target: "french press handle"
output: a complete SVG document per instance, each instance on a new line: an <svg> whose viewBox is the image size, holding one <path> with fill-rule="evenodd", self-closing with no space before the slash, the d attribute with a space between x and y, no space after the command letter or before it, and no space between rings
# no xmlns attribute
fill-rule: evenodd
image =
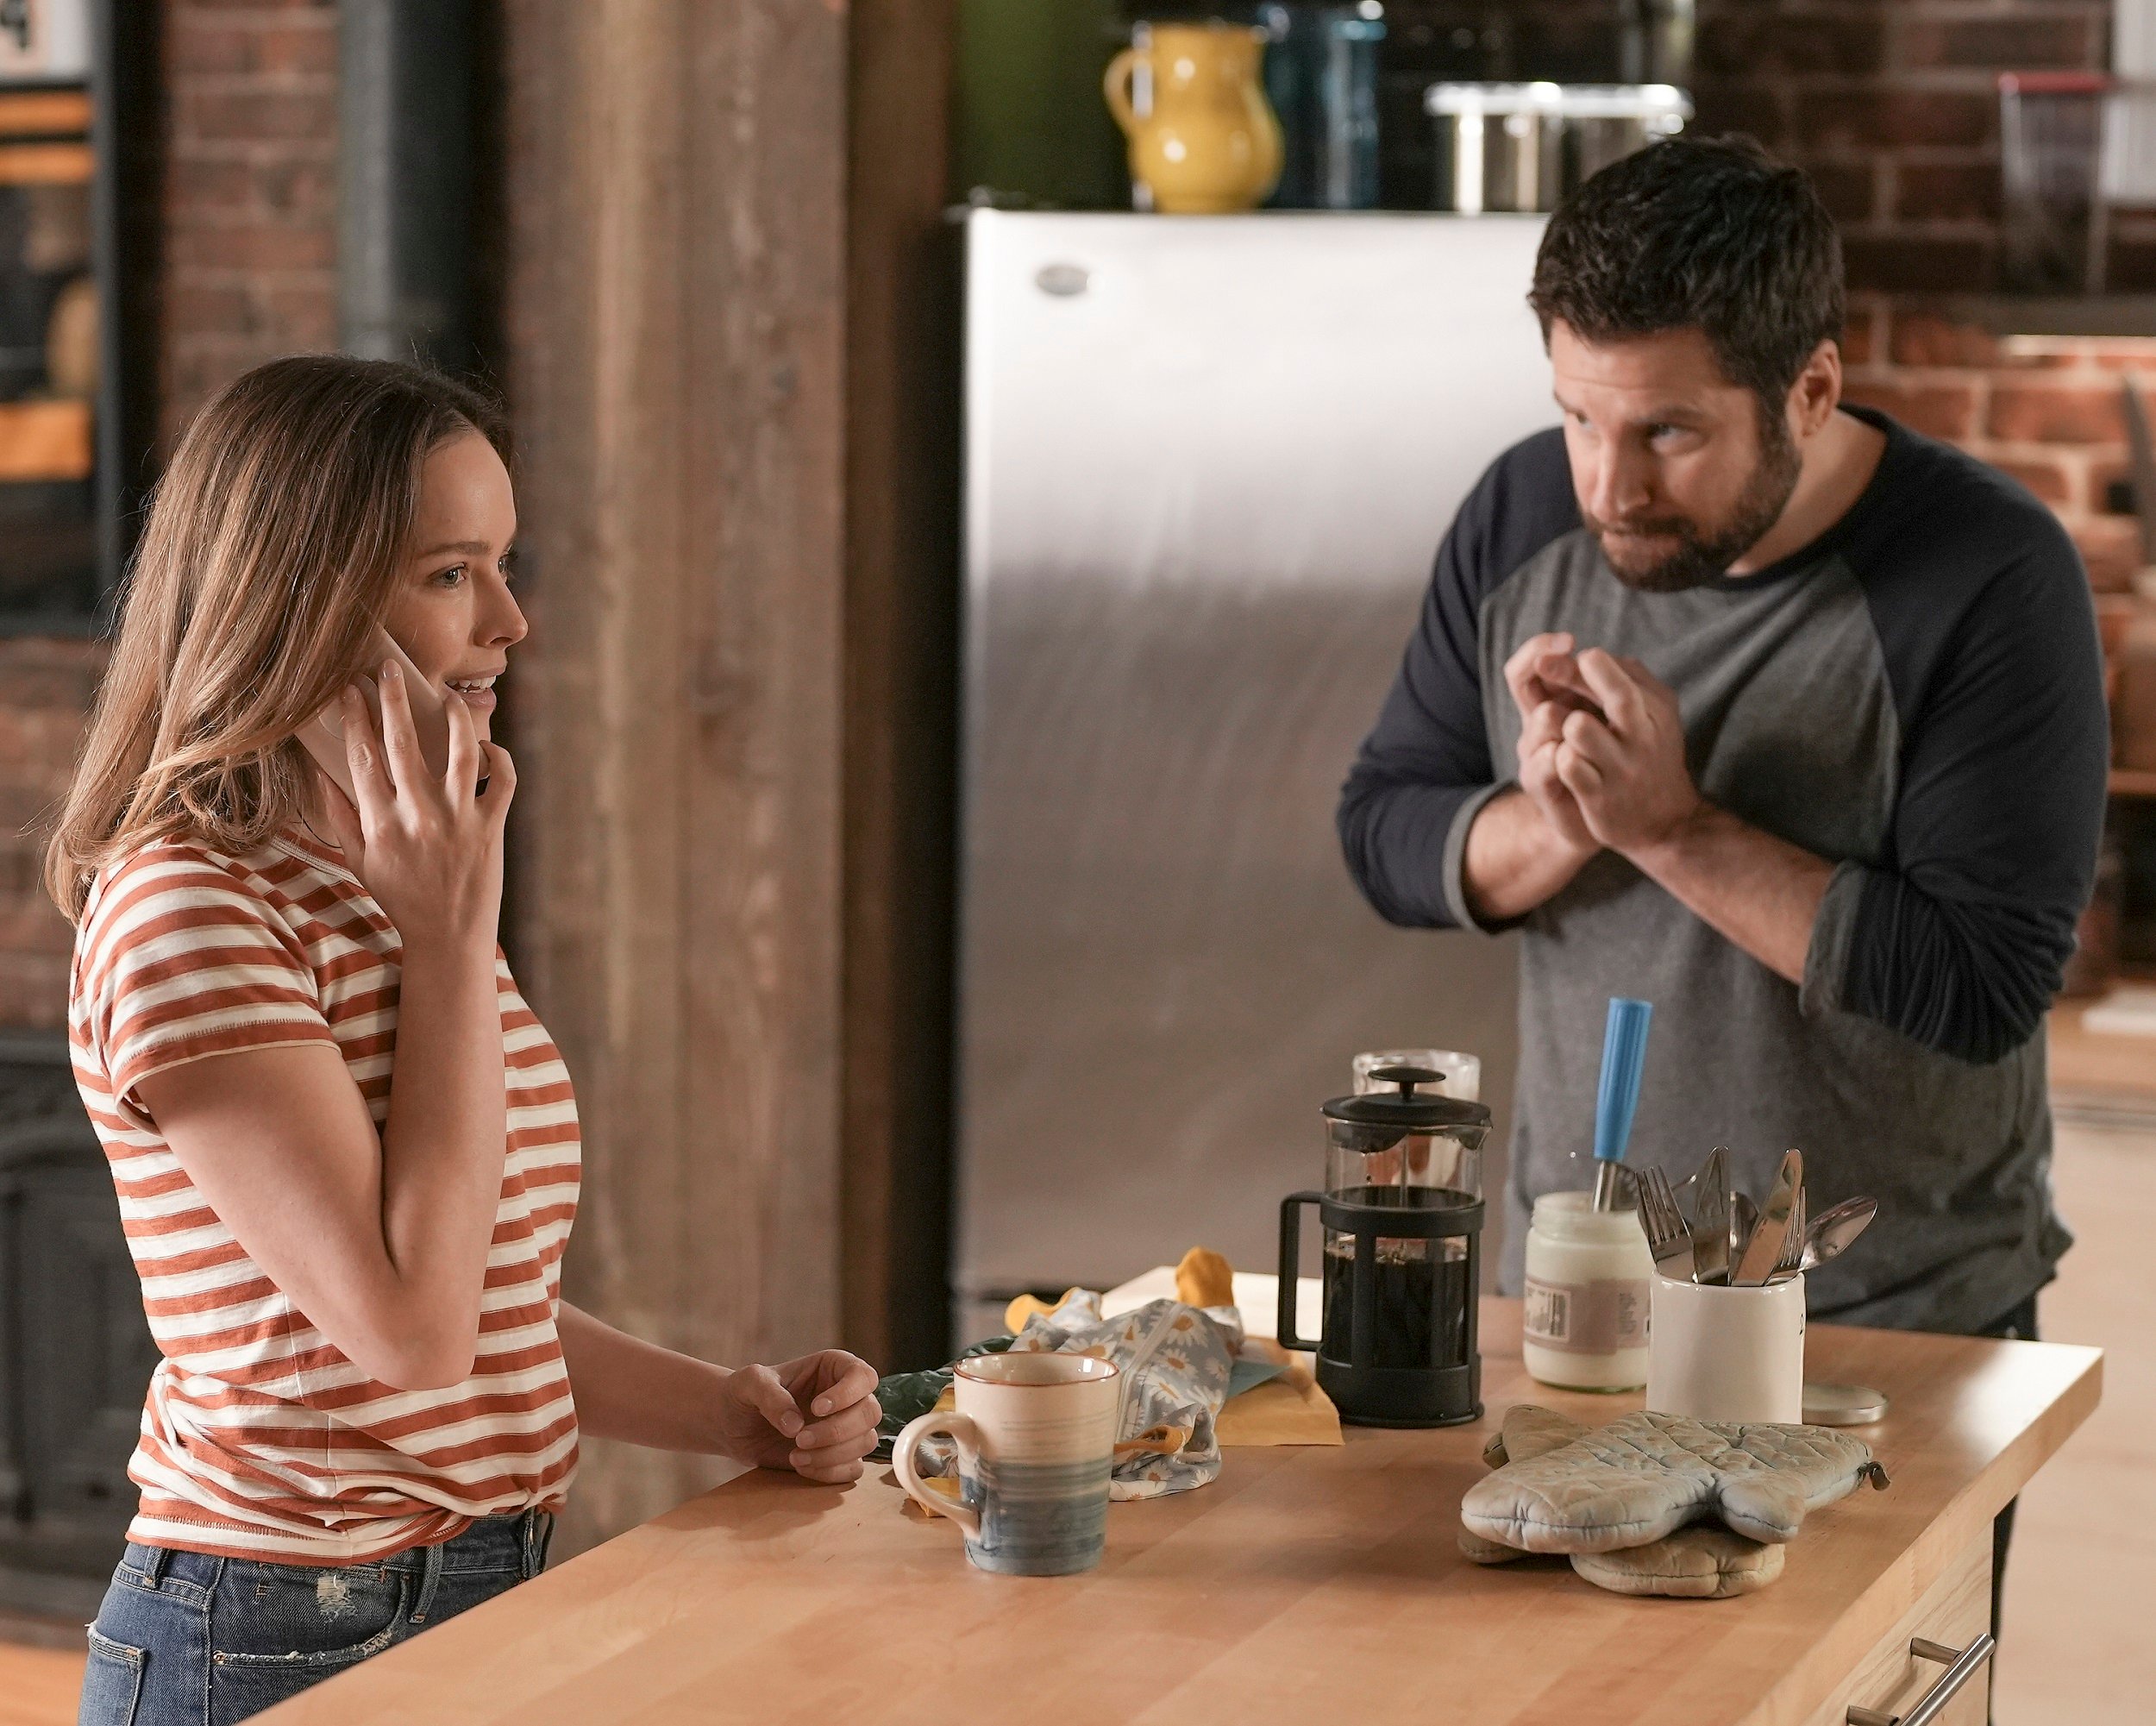
<svg viewBox="0 0 2156 1726"><path fill-rule="evenodd" d="M1318 1341L1300 1339L1296 1333L1300 1215L1303 1206L1321 1203L1325 1195L1307 1189L1287 1196L1282 1202L1276 1327L1276 1341L1286 1349L1307 1352L1318 1349Z"/></svg>

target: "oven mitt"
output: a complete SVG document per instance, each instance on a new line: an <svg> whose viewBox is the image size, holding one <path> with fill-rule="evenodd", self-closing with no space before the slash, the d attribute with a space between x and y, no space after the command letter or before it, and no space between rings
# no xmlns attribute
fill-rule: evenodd
<svg viewBox="0 0 2156 1726"><path fill-rule="evenodd" d="M1568 1562L1582 1578L1610 1591L1642 1595L1720 1599L1758 1591L1779 1577L1784 1566L1785 1545L1757 1542L1715 1524L1697 1523L1643 1546L1607 1553L1570 1553ZM1493 1469L1561 1448L1588 1431L1566 1417L1534 1405L1517 1405L1507 1412L1501 1431L1484 1447L1483 1458ZM1473 1561L1486 1565L1504 1564L1527 1558L1530 1554L1462 1529L1457 1538L1461 1551Z"/></svg>
<svg viewBox="0 0 2156 1726"><path fill-rule="evenodd" d="M1599 1553L1577 1553L1570 1555L1571 1566L1585 1579L1607 1590L1625 1594L1722 1599L1752 1592L1767 1586L1783 1572L1787 1543L1762 1544L1713 1523L1695 1523L1642 1547Z"/></svg>
<svg viewBox="0 0 2156 1726"><path fill-rule="evenodd" d="M1792 1539L1809 1508L1841 1498L1865 1478L1883 1488L1886 1477L1863 1441L1831 1428L1707 1422L1660 1414L1636 1413L1595 1430L1582 1429L1545 1409L1509 1410L1499 1440L1506 1460L1463 1497L1461 1518L1467 1532L1489 1545L1537 1553L1605 1553L1645 1546L1698 1521L1718 1520L1733 1533L1768 1544ZM1572 1435L1552 1446L1567 1428Z"/></svg>

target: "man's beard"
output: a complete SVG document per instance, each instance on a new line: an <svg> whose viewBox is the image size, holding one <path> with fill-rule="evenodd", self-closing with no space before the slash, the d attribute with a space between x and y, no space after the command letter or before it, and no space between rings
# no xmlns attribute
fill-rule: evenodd
<svg viewBox="0 0 2156 1726"><path fill-rule="evenodd" d="M1646 593L1673 593L1702 586L1724 577L1730 566L1771 529L1788 504L1801 473L1802 457L1780 415L1761 413L1762 454L1725 522L1710 531L1686 517L1645 518L1623 523L1623 533L1613 532L1611 524L1583 512L1585 524L1596 535L1613 574L1627 587ZM1675 540L1676 549L1646 565L1620 562L1618 549L1649 537Z"/></svg>

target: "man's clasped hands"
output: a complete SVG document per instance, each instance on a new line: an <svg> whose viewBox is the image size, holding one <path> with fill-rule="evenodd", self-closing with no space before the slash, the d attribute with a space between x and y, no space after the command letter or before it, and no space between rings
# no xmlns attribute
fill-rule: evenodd
<svg viewBox="0 0 2156 1726"><path fill-rule="evenodd" d="M1618 656L1597 647L1579 651L1569 633L1545 633L1526 640L1507 662L1504 675L1524 724L1518 750L1520 785L1559 838L1585 858L1603 848L1630 855L1677 837L1702 805L1686 763L1684 733L1676 695L1637 659Z"/></svg>

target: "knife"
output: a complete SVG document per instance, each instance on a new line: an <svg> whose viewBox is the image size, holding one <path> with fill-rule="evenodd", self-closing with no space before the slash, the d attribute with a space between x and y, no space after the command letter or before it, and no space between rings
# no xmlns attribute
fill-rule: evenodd
<svg viewBox="0 0 2156 1726"><path fill-rule="evenodd" d="M1791 1226L1796 1193L1802 1183L1802 1152L1792 1148L1783 1158L1777 1181L1738 1265L1731 1272L1730 1284L1740 1286L1763 1286L1777 1265Z"/></svg>
<svg viewBox="0 0 2156 1726"><path fill-rule="evenodd" d="M1729 1195L1727 1147L1716 1146L1695 1178L1692 1205L1695 1281L1704 1285L1726 1282L1729 1260Z"/></svg>

